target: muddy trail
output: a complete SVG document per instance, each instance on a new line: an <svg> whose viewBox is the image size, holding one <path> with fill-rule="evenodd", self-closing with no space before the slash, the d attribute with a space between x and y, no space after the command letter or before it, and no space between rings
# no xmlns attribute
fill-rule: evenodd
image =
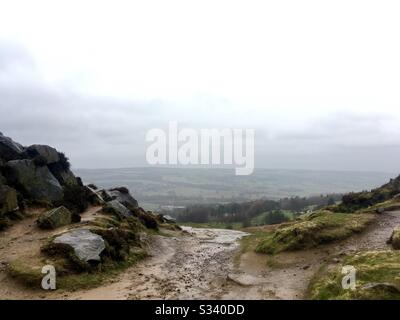
<svg viewBox="0 0 400 320"><path fill-rule="evenodd" d="M41 240L48 235L32 232L33 219L18 223L1 236L0 258L0 299L116 299L120 300L131 299L303 299L310 281L322 264L337 264L347 254L362 250L384 249L389 247L386 243L394 227L400 224L400 211L380 214L375 221L364 233L352 237L343 242L322 246L316 249L296 252L282 253L272 257L250 251L241 252L239 239L248 234L240 231L216 229L185 228L183 234L172 234L168 236L151 236L148 243L149 256L97 288L72 292L61 291L47 292L36 290L28 290L20 286L7 277L5 271L6 260L20 254L19 250L32 251L38 250Z"/></svg>
<svg viewBox="0 0 400 320"><path fill-rule="evenodd" d="M340 242L320 246L314 249L281 253L275 256L267 256L250 251L244 253L240 258L236 267L229 276L232 280L226 288L227 293L221 298L230 299L240 298L245 299L302 299L306 298L308 286L313 277L323 264L330 268L341 262L345 256L359 251L392 249L387 242L396 226L400 225L400 210L377 215L373 223L363 232Z"/></svg>

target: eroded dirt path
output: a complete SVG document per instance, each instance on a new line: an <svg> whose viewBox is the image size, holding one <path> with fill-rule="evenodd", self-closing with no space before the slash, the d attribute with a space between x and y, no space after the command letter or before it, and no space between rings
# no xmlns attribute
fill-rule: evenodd
<svg viewBox="0 0 400 320"><path fill-rule="evenodd" d="M23 288L8 279L0 263L0 299L121 299L128 299L303 299L309 283L313 276L323 264L338 264L344 256L362 250L386 249L390 247L386 243L390 236L394 227L400 224L400 210L379 215L375 221L364 233L352 237L340 243L322 246L316 249L295 252L283 253L273 257L248 251L239 256L239 239L247 235L243 232L230 230L186 228L184 234L177 236L150 236L148 244L149 257L128 269L115 278L97 288L72 292L57 291L53 292L34 291ZM5 262L22 253L29 258L29 253L38 250L42 241L50 234L41 233L34 227L34 216L11 228L4 233L0 245L1 260ZM90 220L96 213L95 207L85 218Z"/></svg>
<svg viewBox="0 0 400 320"><path fill-rule="evenodd" d="M146 259L129 269L111 283L101 287L77 293L68 294L68 299L217 299L225 293L227 277L232 267L232 258L239 245L238 240L247 234L239 231L212 229L201 229L184 227L186 235L177 237L154 236L149 245L150 258Z"/></svg>
<svg viewBox="0 0 400 320"><path fill-rule="evenodd" d="M303 299L306 294L308 286L312 278L322 265L332 266L340 262L346 255L365 250L382 250L392 248L386 243L390 237L394 228L400 224L400 211L394 211L377 215L376 220L362 233L354 236L341 242L328 245L321 246L315 249L293 252L282 253L274 257L267 257L262 254L258 254L254 252L247 252L242 255L237 266L229 276L233 281L226 286L226 293L220 298L233 299Z"/></svg>

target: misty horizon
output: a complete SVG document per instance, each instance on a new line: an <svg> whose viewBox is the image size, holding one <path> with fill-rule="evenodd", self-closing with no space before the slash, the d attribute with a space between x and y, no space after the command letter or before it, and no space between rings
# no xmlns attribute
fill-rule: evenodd
<svg viewBox="0 0 400 320"><path fill-rule="evenodd" d="M400 68L400 45L394 41L400 25L394 10L356 1L346 4L346 10L341 10L339 5L328 10L333 15L314 16L310 8L320 7L318 1L291 2L292 12L283 4L265 4L257 2L245 7L228 2L216 4L209 2L191 6L182 1L141 3L121 3L111 8L95 3L96 11L92 14L93 6L89 3L73 5L69 2L40 1L26 4L23 13L15 2L3 5L0 14L0 131L25 145L36 144L51 145L66 153L75 168L113 168L146 166L146 133L153 128L165 129L170 121L178 121L183 128L234 128L255 130L255 167L314 170L375 171L399 172L400 144L399 140L400 98L398 93ZM178 13L181 8L186 9L186 16ZM42 8L53 10L51 17ZM91 16L91 25L86 24L87 16ZM364 15L357 14L362 6ZM74 25L68 23L73 16ZM224 25L219 23L224 16Z"/></svg>

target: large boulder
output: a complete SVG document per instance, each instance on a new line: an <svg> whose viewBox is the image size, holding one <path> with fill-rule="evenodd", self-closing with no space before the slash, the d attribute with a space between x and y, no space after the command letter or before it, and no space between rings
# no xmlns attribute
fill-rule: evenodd
<svg viewBox="0 0 400 320"><path fill-rule="evenodd" d="M176 219L174 218L169 215L162 215L163 220L168 223L176 223Z"/></svg>
<svg viewBox="0 0 400 320"><path fill-rule="evenodd" d="M26 150L27 154L32 158L39 156L43 157L46 160L47 164L54 163L60 161L60 158L58 153L56 149L52 147L45 145L40 145L37 144L29 146Z"/></svg>
<svg viewBox="0 0 400 320"><path fill-rule="evenodd" d="M132 216L132 212L117 200L111 200L106 203L104 207L104 211L118 216L125 217Z"/></svg>
<svg viewBox="0 0 400 320"><path fill-rule="evenodd" d="M66 168L59 162L54 162L56 163L52 163L48 164L48 167L51 172L56 178L62 186L75 186L79 185L78 179L75 176L70 169Z"/></svg>
<svg viewBox="0 0 400 320"><path fill-rule="evenodd" d="M37 221L38 226L43 229L53 229L70 224L74 222L80 222L80 216L76 214L72 214L68 209L63 206L60 207L56 208L43 213L40 215Z"/></svg>
<svg viewBox="0 0 400 320"><path fill-rule="evenodd" d="M109 193L110 192L104 189L100 189L95 191L98 196L105 202L107 202L113 200L112 197L113 196Z"/></svg>
<svg viewBox="0 0 400 320"><path fill-rule="evenodd" d="M10 138L5 136L0 132L0 158L5 160L6 161L21 159L24 148L23 146L15 142Z"/></svg>
<svg viewBox="0 0 400 320"><path fill-rule="evenodd" d="M105 203L105 202L101 195L96 192L96 189L93 188L93 185L89 185L85 186L88 192L88 198L91 204L94 205L104 205Z"/></svg>
<svg viewBox="0 0 400 320"><path fill-rule="evenodd" d="M399 250L400 248L400 226L397 226L393 231L391 236L389 240L389 242L392 246L394 249Z"/></svg>
<svg viewBox="0 0 400 320"><path fill-rule="evenodd" d="M42 200L52 202L62 200L63 196L63 191L62 187L56 178L52 174L46 166L36 167L33 161L24 159L26 160L15 160L7 162L6 166L9 170L10 178L13 182L13 184L17 185L22 188L26 196L34 200Z"/></svg>
<svg viewBox="0 0 400 320"><path fill-rule="evenodd" d="M4 214L17 211L19 209L18 205L17 194L16 190L6 185L0 185L0 216L4 215Z"/></svg>
<svg viewBox="0 0 400 320"><path fill-rule="evenodd" d="M99 235L93 233L89 230L85 229L76 229L56 237L53 241L54 244L59 244L66 245L72 248L77 258L84 262L89 262L93 261L97 262L101 261L100 255L105 248L105 242L103 238Z"/></svg>
<svg viewBox="0 0 400 320"><path fill-rule="evenodd" d="M133 209L138 207L138 203L137 200L132 197L127 188L123 187L118 188L109 189L108 192L109 196L110 195L113 200L116 200L123 204L126 207L132 210Z"/></svg>

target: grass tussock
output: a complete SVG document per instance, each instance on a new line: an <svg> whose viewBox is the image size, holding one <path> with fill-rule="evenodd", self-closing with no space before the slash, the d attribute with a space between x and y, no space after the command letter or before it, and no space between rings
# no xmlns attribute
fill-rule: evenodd
<svg viewBox="0 0 400 320"><path fill-rule="evenodd" d="M137 249L131 251L129 255L125 260L117 261L107 260L107 262L102 265L101 269L82 272L71 272L71 269L66 270L64 263L64 261L52 261L56 270L56 283L57 289L68 291L72 291L82 289L87 289L97 287L106 282L113 279L121 272L147 256L146 252L143 250ZM8 266L8 274L18 282L26 287L33 289L41 290L41 284L42 280L45 275L41 273L42 266L36 266L28 265L21 261L15 261ZM43 262L43 266L47 264Z"/></svg>
<svg viewBox="0 0 400 320"><path fill-rule="evenodd" d="M354 234L363 231L367 226L374 219L374 215L364 214L357 214L335 213L326 210L316 212L310 215L305 215L292 223L283 225L275 231L266 232L258 236L259 241L255 251L261 253L273 254L285 251L291 251L312 248L322 244L330 243L335 241L344 239Z"/></svg>
<svg viewBox="0 0 400 320"><path fill-rule="evenodd" d="M324 268L317 274L311 283L309 289L309 298L319 300L331 300L335 299L344 300L352 299L373 300L400 300L400 291L394 288L400 288L400 251L376 251L362 252L349 257L339 266L332 270L328 271ZM356 270L356 290L346 290L342 288L341 282L344 275L341 273L343 265L348 265L353 266ZM373 288L367 288L371 284L384 284L381 286L376 286Z"/></svg>

